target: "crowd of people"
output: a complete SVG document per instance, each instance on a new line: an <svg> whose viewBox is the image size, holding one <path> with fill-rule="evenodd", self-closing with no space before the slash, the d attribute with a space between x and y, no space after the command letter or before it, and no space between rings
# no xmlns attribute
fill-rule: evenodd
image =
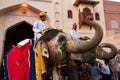
<svg viewBox="0 0 120 80"><path fill-rule="evenodd" d="M104 63L100 63L99 61L94 61L91 63L84 63L80 62L79 67L79 77L78 75L79 79L80 80L120 80L120 64L118 61L117 64L116 68L113 72L112 68L113 69L111 66L111 61L108 60L104 60ZM64 65L62 69L61 70L63 79L62 77L62 80L70 80L66 78L68 73L67 72L67 66L65 67Z"/></svg>

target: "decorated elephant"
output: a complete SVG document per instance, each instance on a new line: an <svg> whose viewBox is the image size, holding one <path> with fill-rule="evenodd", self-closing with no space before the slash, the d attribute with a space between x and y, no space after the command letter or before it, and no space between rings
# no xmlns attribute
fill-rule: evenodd
<svg viewBox="0 0 120 80"><path fill-rule="evenodd" d="M50 74L51 74L53 69L56 64L66 63L68 67L68 70L74 73L69 73L69 80L78 80L78 73L75 72L77 72L75 68L72 69L72 67L76 67L76 66L75 62L71 59L70 55L71 53L76 54L76 53L80 54L84 54L84 53L93 49L97 47L101 41L103 36L103 31L100 25L95 22L91 20L90 21L91 17L89 16L88 16L85 21L87 25L93 27L95 30L95 34L89 41L85 41L78 39L74 39L74 41L70 34L68 34L56 29L51 29L43 31L44 35L35 43L35 48L34 48L36 51L36 47L39 45L42 45L40 46L41 48L43 53L43 57L45 62L46 72L43 76L43 80L49 80ZM1 67L2 65L0 65L0 69ZM36 52L37 54L37 51ZM1 64L1 61L0 63Z"/></svg>
<svg viewBox="0 0 120 80"><path fill-rule="evenodd" d="M72 39L71 35L65 33L55 29L47 30L42 37L38 40L36 44L40 41L44 42L41 44L45 44L45 48L47 45L47 48L51 49L49 50L51 54L49 54L52 59L54 60L51 60L57 62L61 62L65 60L66 60L66 56L65 58L66 52L69 53L73 53L77 54L76 53L80 54L81 52L81 54L88 51L93 49L97 47L101 41L103 36L103 31L100 25L95 22L90 20L91 18L92 17L88 16L85 21L87 25L93 27L95 30L95 34L89 41L85 41L78 39L74 39L73 41L73 37ZM61 51L60 51L56 49L61 48ZM62 56L61 54L62 52Z"/></svg>
<svg viewBox="0 0 120 80"><path fill-rule="evenodd" d="M95 29L95 33L94 37L89 40L90 41L85 41L78 39L73 40L71 36L71 35L65 33L58 30L49 30L45 33L44 34L37 42L36 44L38 44L39 40L41 42L42 40L42 44L40 45L44 45L41 47L45 49L44 50L48 51L49 55L49 58L43 58L48 61L46 65L47 69L47 72L52 72L49 70L53 70L51 68L56 64L66 63L68 67L68 70L74 73L69 73L69 80L78 80L78 75L76 69L71 68L74 67L76 67L76 65L73 60L72 60L70 56L71 56L71 53L76 54L76 53L80 54L80 53L82 54L97 47L101 41L103 36L103 32L101 27L100 26L100 25L93 21L89 20L90 18L91 17L87 17L86 21L84 21L88 24L86 25L93 27ZM44 80L50 80L48 79L50 77L46 77L47 79ZM51 67L50 66L51 64Z"/></svg>

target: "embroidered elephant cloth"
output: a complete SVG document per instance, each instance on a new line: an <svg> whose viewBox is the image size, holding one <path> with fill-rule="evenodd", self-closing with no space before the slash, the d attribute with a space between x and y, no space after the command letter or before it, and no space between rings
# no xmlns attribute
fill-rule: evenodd
<svg viewBox="0 0 120 80"><path fill-rule="evenodd" d="M30 48L30 42L26 43L24 46L18 47L17 46L13 48L10 52L8 56L7 63L9 78L9 80L29 80L30 66L29 56L30 54L29 50Z"/></svg>

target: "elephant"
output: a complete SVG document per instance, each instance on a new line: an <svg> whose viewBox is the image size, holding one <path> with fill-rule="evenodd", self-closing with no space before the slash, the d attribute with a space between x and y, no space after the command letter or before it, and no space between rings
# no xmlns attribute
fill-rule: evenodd
<svg viewBox="0 0 120 80"><path fill-rule="evenodd" d="M35 49L39 41L43 42L41 43L47 45L47 48L46 48L49 54L49 58L44 58L46 63L45 62L47 71L48 72L50 73L52 69L50 69L54 67L51 67L54 66L56 64L66 63L68 67L68 69L70 72L72 71L73 73L70 73L68 78L70 79L68 80L77 80L79 79L75 76L78 76L76 69L73 69L73 67L76 67L76 63L71 59L70 55L71 53L76 54L84 54L84 53L97 47L101 41L103 36L103 31L101 27L98 23L95 22L90 20L90 16L88 16L85 21L87 25L93 27L95 29L95 33L94 37L89 40L90 41L85 41L78 39L73 40L71 36L71 35L65 33L58 30L52 30L54 29L46 31L42 37L36 42ZM48 74L46 78L45 80L49 80L48 77L49 79ZM58 48L59 46L60 50L59 52ZM50 65L52 66L50 67L49 65ZM44 45L43 47L45 47Z"/></svg>
<svg viewBox="0 0 120 80"><path fill-rule="evenodd" d="M71 35L56 29L51 29L45 30L41 33L43 34L44 32L44 35L37 41L36 41L35 45L34 50L36 50L36 46L39 45L39 41L40 42L41 42L40 44L44 46L41 47L45 49L46 49L49 54L49 57L44 57L43 55L45 62L45 64L47 71L43 76L43 80L49 80L50 74L52 72L54 65L64 63L66 63L68 67L69 72L70 71L74 73L70 73L68 77L69 77L69 80L78 80L78 79L77 75L78 76L76 69L72 69L72 67L76 67L76 65L73 61L70 56L71 53L80 54L84 54L84 53L97 47L101 41L103 37L103 31L101 26L97 23L92 20L91 21L91 16L89 16L85 19L85 23L89 26L93 27L95 30L95 34L89 41L85 41L78 39L74 39L73 41L73 37L72 39ZM1 70L2 65L0 65L0 73L2 69ZM2 63L1 61L0 64Z"/></svg>
<svg viewBox="0 0 120 80"><path fill-rule="evenodd" d="M41 41L47 45L47 46L50 50L49 50L51 54L50 55L53 60L51 61L60 62L61 60L65 60L65 55L67 54L62 54L62 56L60 52L60 54L56 54L56 53L57 52L52 49L51 48L51 47L55 47L60 45L62 49L62 53L67 53L65 52L70 53L79 53L77 54L81 53L81 54L88 51L93 49L97 47L101 41L103 37L103 31L100 25L97 23L89 19L91 19L91 16L88 16L85 20L86 24L89 26L93 27L95 30L95 34L89 41L85 41L78 39L73 40L73 39L70 34L65 33L58 30L54 30L52 29L45 32L47 33L43 33L45 34L36 42L36 44L40 41Z"/></svg>

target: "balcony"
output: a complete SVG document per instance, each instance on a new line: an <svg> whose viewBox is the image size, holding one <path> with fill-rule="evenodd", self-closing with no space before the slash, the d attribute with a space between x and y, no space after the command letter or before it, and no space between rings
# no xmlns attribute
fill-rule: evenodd
<svg viewBox="0 0 120 80"><path fill-rule="evenodd" d="M93 5L93 7L97 5L99 2L100 1L90 0L76 0L73 5L76 6L78 6L80 4L84 4Z"/></svg>

